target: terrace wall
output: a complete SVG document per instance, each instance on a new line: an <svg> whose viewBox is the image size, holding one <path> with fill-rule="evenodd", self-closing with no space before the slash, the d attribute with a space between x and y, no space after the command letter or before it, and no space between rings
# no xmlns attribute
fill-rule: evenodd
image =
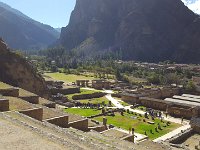
<svg viewBox="0 0 200 150"><path fill-rule="evenodd" d="M68 124L69 116L59 116L61 117L57 117L45 120L46 121L48 122L56 125L63 128L67 128L69 125Z"/></svg>
<svg viewBox="0 0 200 150"><path fill-rule="evenodd" d="M30 117L38 120L41 121L43 120L43 108L34 108L36 109L32 109L20 111L19 112L26 115Z"/></svg>
<svg viewBox="0 0 200 150"><path fill-rule="evenodd" d="M10 88L6 89L0 89L0 94L4 95L2 96L7 96L18 97L19 95L19 89L17 88Z"/></svg>
<svg viewBox="0 0 200 150"><path fill-rule="evenodd" d="M0 99L0 112L7 111L9 111L9 100L5 99Z"/></svg>
<svg viewBox="0 0 200 150"><path fill-rule="evenodd" d="M85 132L89 131L88 124L88 119L82 119L84 120L80 120L72 122L69 123L69 127L72 127L76 129L81 130Z"/></svg>
<svg viewBox="0 0 200 150"><path fill-rule="evenodd" d="M25 97L21 96L23 97L18 97L24 100L33 104L39 104L39 96L23 96Z"/></svg>

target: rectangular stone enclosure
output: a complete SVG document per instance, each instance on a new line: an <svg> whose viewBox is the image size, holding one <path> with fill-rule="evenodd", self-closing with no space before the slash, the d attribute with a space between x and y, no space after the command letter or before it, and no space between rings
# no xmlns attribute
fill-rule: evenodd
<svg viewBox="0 0 200 150"><path fill-rule="evenodd" d="M42 121L43 119L43 108L36 108L34 109L30 109L21 111L19 112L28 116L37 120Z"/></svg>
<svg viewBox="0 0 200 150"><path fill-rule="evenodd" d="M0 99L0 112L7 111L9 111L9 100L5 99Z"/></svg>

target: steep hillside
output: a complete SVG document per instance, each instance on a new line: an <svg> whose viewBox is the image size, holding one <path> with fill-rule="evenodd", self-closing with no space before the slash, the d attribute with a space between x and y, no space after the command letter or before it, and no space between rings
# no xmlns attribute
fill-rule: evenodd
<svg viewBox="0 0 200 150"><path fill-rule="evenodd" d="M45 82L44 81L42 77L38 74L35 71L32 67L27 61L16 54L11 52L10 51L7 47L7 46L1 38L0 40L0 81L2 81L11 85L25 89L39 95L44 97L48 97L48 93Z"/></svg>
<svg viewBox="0 0 200 150"><path fill-rule="evenodd" d="M156 62L166 60L173 60L179 62L200 62L199 55L200 57L200 21L199 16L195 14L185 6L181 0L115 0L115 2L106 0L77 0L75 8L71 15L70 24L61 30L60 43L69 50L74 49L82 52L86 56L90 57L95 54L110 51L110 50L114 52L122 51L122 58L125 60L139 60Z"/></svg>
<svg viewBox="0 0 200 150"><path fill-rule="evenodd" d="M59 37L59 32L58 32L53 28L47 25L38 22L32 19L20 12L1 2L0 3L0 36L8 43L11 48L18 49L22 49L26 50L33 49L37 49L44 48L56 41Z"/></svg>

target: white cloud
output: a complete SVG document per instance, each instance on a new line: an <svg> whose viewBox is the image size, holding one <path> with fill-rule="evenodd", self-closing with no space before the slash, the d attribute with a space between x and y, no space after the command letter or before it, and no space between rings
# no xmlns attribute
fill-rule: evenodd
<svg viewBox="0 0 200 150"><path fill-rule="evenodd" d="M185 5L194 12L198 14L200 14L200 0L182 0Z"/></svg>

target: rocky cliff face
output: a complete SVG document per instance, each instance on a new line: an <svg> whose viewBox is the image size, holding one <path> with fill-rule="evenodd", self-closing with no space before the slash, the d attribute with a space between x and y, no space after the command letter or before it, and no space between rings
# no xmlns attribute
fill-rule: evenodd
<svg viewBox="0 0 200 150"><path fill-rule="evenodd" d="M76 50L84 52L88 56L97 52L107 52L107 50L117 51L121 50L122 52L123 59L128 60L134 60L151 61L156 62L166 60L173 60L179 62L200 62L199 55L200 57L200 18L186 7L181 0L117 0L113 1L103 0L77 0L75 8L71 15L70 24L61 30L60 43L68 49L72 49L76 48Z"/></svg>
<svg viewBox="0 0 200 150"><path fill-rule="evenodd" d="M32 67L27 61L16 54L11 52L10 51L7 47L7 46L0 38L0 81L2 81L11 85L18 87L20 87L26 90L30 91L43 97L48 97L48 93L45 82L41 76L35 72L35 71Z"/></svg>

